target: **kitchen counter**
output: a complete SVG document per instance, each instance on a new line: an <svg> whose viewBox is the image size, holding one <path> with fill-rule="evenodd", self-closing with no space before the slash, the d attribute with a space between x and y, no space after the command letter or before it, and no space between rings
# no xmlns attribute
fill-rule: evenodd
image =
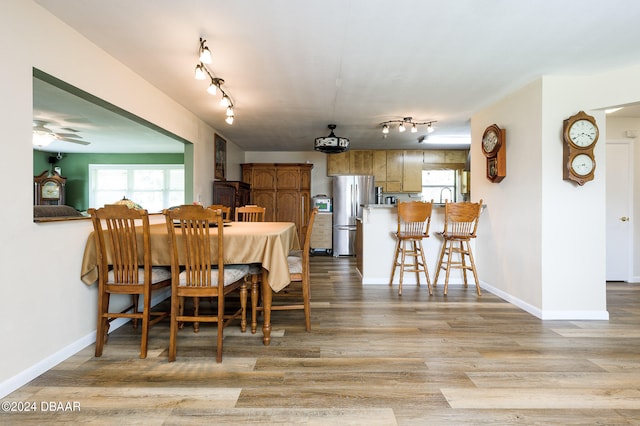
<svg viewBox="0 0 640 426"><path fill-rule="evenodd" d="M359 264L359 268L362 278L362 284L388 284L392 269L396 240L394 234L397 229L397 206L385 204L371 204L363 206L363 214L361 220L362 243ZM442 245L442 239L435 233L443 231L444 224L444 204L434 204L429 232L429 237L423 240L423 247L432 284L435 277L437 263ZM449 284L463 284L462 270L452 270ZM416 278L415 273L405 273L403 284L416 284ZM394 285L399 282L399 271L397 271L394 278ZM444 281L444 270L440 277L441 286ZM475 240L471 240L472 251L475 247ZM426 284L422 275L421 283Z"/></svg>

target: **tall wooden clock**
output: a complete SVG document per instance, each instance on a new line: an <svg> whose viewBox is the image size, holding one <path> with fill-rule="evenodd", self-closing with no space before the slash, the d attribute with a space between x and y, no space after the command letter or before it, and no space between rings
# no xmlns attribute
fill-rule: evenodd
<svg viewBox="0 0 640 426"><path fill-rule="evenodd" d="M489 181L496 183L501 182L506 176L506 131L494 124L487 127L482 138L482 150L486 158L486 176Z"/></svg>
<svg viewBox="0 0 640 426"><path fill-rule="evenodd" d="M593 116L587 115L583 110L568 118L563 121L563 179L573 181L581 186L585 183L594 179L594 175L596 164L594 153L594 148L599 136L599 132L597 124Z"/></svg>
<svg viewBox="0 0 640 426"><path fill-rule="evenodd" d="M34 205L65 205L65 194L66 178L59 175L57 172L46 170L38 176L34 176Z"/></svg>

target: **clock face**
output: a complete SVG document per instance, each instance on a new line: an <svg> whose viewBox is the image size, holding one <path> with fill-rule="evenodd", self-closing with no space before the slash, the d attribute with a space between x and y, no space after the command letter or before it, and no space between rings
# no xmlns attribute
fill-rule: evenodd
<svg viewBox="0 0 640 426"><path fill-rule="evenodd" d="M485 153L490 153L494 151L497 145L498 141L498 136L494 130L490 130L485 133L485 134L482 141L482 146Z"/></svg>
<svg viewBox="0 0 640 426"><path fill-rule="evenodd" d="M571 163L571 167L574 173L580 176L585 176L592 172L594 168L594 163L593 159L589 156L585 154L578 154L572 159Z"/></svg>
<svg viewBox="0 0 640 426"><path fill-rule="evenodd" d="M570 140L578 147L586 147L591 145L597 140L598 134L598 130L594 123L589 120L584 119L580 119L573 123L568 132Z"/></svg>
<svg viewBox="0 0 640 426"><path fill-rule="evenodd" d="M45 182L42 186L42 192L41 190L42 198L56 199L59 198L60 193L60 189L58 184L54 182Z"/></svg>

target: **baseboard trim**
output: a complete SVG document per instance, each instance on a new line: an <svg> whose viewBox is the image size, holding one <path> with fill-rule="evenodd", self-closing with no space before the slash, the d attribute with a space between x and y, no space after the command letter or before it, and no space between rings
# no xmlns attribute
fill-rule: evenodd
<svg viewBox="0 0 640 426"><path fill-rule="evenodd" d="M59 350L23 371L12 377L6 380L0 384L0 398L3 398L28 383L34 379L85 348L90 345L95 343L96 339L96 331L94 330L74 342ZM151 301L152 307L163 301L170 296L170 287L156 292ZM110 323L109 334L130 321L130 319L122 318L118 318Z"/></svg>
<svg viewBox="0 0 640 426"><path fill-rule="evenodd" d="M481 287L504 300L533 315L542 320L609 320L609 315L608 311L574 311L564 310L560 311L542 310L524 301L486 283L481 281Z"/></svg>

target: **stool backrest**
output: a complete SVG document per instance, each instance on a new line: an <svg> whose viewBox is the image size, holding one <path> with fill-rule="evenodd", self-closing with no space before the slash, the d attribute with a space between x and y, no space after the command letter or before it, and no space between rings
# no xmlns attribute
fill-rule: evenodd
<svg viewBox="0 0 640 426"><path fill-rule="evenodd" d="M431 218L433 202L428 202L415 201L411 202L400 202L398 205L398 233L402 233L408 235L428 235Z"/></svg>
<svg viewBox="0 0 640 426"><path fill-rule="evenodd" d="M452 203L447 202L445 205L445 219L444 232L449 235L453 235L463 237L475 238L478 224L478 221L482 206L482 199L477 203L466 202Z"/></svg>

